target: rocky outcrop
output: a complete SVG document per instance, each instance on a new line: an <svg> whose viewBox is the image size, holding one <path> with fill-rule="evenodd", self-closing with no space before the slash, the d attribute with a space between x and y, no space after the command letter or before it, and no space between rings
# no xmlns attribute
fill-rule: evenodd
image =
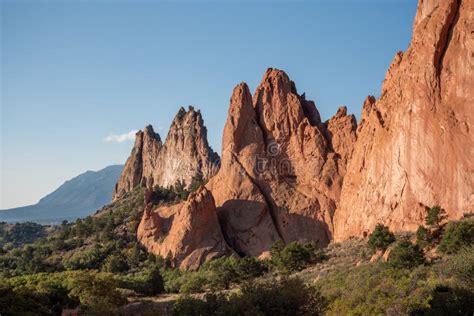
<svg viewBox="0 0 474 316"><path fill-rule="evenodd" d="M178 181L182 181L189 187L193 178L198 174L205 179L212 177L219 169L219 157L210 147L207 140L207 131L200 112L190 106L188 111L181 107L172 123L167 138L163 144L158 134L154 132L151 125L147 126L144 130L137 133L135 143L130 156L127 160L123 171L114 191L113 199L115 200L131 190L140 184L150 188L157 186L168 187L174 185Z"/></svg>
<svg viewBox="0 0 474 316"><path fill-rule="evenodd" d="M153 211L147 208L139 228L139 240L152 252L171 259L183 269L194 269L207 259L234 251L240 255L260 256L265 254L276 240L281 239L285 242L311 240L324 247L333 239L340 240L368 235L379 222L395 231L414 230L424 221L425 207L439 205L446 210L450 219L456 219L474 210L474 138L472 134L474 118L474 41L472 37L474 9L474 1L438 0L420 0L414 26L413 38L406 53L397 53L387 73L380 99L368 96L364 103L360 125L342 106L333 118L323 123L314 103L298 93L295 85L282 70L268 69L253 96L244 82L233 90L222 142L222 159L220 171L202 188L185 202L174 206L163 206ZM151 128L139 133L117 190L117 196L139 184L167 186L180 179L188 184L195 171L200 169L209 178L217 168L205 168L205 163L216 159L207 144L201 118L194 118L195 114L181 113L175 120L164 145ZM183 161L191 168L178 166Z"/></svg>
<svg viewBox="0 0 474 316"><path fill-rule="evenodd" d="M137 231L138 240L152 253L171 260L173 264L183 270L195 270L206 261L216 257L233 254L232 250L226 244L218 222L214 200L211 193L202 186L197 192L191 194L185 202L169 206L161 206L154 210L148 204Z"/></svg>
<svg viewBox="0 0 474 316"><path fill-rule="evenodd" d="M474 115L474 17L474 0L420 0L414 24L413 38L406 53L397 53L386 75L380 99L369 98L365 101L357 133L358 139L344 182L340 204L335 216L335 239L341 240L356 236L363 236L371 232L377 223L384 223L395 231L414 230L423 222L426 206L440 205L446 210L450 219L455 219L474 210L474 137L473 133Z"/></svg>
<svg viewBox="0 0 474 316"><path fill-rule="evenodd" d="M298 240L313 240L324 246L330 241L332 232L332 218L338 202L347 160L350 155L355 139L356 124L354 116L346 116L345 108L341 108L337 115L327 122L323 123L314 103L305 99L305 95L299 95L294 84L283 71L269 68L265 74L252 99L247 84L243 83L234 88L222 142L222 160L220 172L206 185L215 198L220 223L227 241L239 254L257 256L268 250L274 241L281 239L287 242Z"/></svg>

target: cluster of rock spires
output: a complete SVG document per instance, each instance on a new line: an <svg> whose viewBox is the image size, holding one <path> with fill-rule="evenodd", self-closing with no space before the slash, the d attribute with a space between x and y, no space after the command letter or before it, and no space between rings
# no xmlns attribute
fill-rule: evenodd
<svg viewBox="0 0 474 316"><path fill-rule="evenodd" d="M282 70L268 69L252 98L246 83L241 83L233 90L222 142L222 159L220 172L208 182L207 187L212 193L216 203L218 215L226 241L238 254L257 256L269 250L272 244L279 239L286 241L307 240L316 240L322 247L329 243L333 229L332 218L340 195L346 162L355 141L356 123L354 116L347 116L345 108L341 108L335 117L323 123L314 104L298 94L294 84Z"/></svg>
<svg viewBox="0 0 474 316"><path fill-rule="evenodd" d="M142 131L137 132L134 146L130 155L125 164L124 169L113 194L114 201L133 189L138 185L142 185L148 188L153 188L154 186L167 187L174 185L179 181L184 182L185 186L189 186L193 178L198 175L208 179L215 174L219 168L219 157L210 147L207 140L207 130L204 125L201 113L190 106L187 112L183 107L179 110L171 125L167 138L163 144L158 133L154 132L153 128L150 124Z"/></svg>
<svg viewBox="0 0 474 316"><path fill-rule="evenodd" d="M216 166L217 156L209 147L200 113L193 110L180 112L174 120L164 146L150 126L138 133L134 148L115 191L115 199L139 184L169 186L179 179L188 184L195 173L199 172L210 181L182 203L153 209L147 205L138 232L138 239L152 252L171 259L183 269L195 269L206 260L226 254L264 256L276 240L292 241L313 240L323 247L333 240L362 237L371 232L377 223L383 223L395 231L414 230L424 221L425 206L439 205L446 209L450 219L456 219L474 210L474 139L472 132L474 117L474 78L473 1L439 0L420 0L415 20L413 38L406 53L398 53L388 71L379 100L369 96L364 103L360 125L342 106L333 118L323 122L313 102L298 94L295 85L282 70L268 69L253 96L245 83L239 84L233 91L223 137L220 170Z"/></svg>

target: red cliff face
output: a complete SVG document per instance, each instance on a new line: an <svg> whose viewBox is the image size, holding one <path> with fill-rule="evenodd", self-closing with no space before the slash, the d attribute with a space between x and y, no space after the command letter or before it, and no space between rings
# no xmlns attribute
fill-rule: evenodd
<svg viewBox="0 0 474 316"><path fill-rule="evenodd" d="M335 239L341 240L370 233L377 223L384 223L394 230L414 230L424 221L425 206L439 205L445 208L450 218L454 219L474 210L474 99L474 0L421 0L418 6L411 43L406 53L397 53L387 73L380 99L368 98L364 104L361 122L357 132L358 138L343 186L340 205L335 214Z"/></svg>
<svg viewBox="0 0 474 316"><path fill-rule="evenodd" d="M221 225L227 241L238 253L248 255L259 255L268 250L274 241L281 239L287 242L298 240L313 240L324 246L331 240L332 218L338 202L347 160L350 155L355 139L356 122L353 116L347 116L343 107L337 115L326 123L322 123L314 103L299 95L294 84L282 70L269 69L265 74L252 99L247 84L242 83L235 88L232 97L222 143L222 162L220 172L206 185L214 196Z"/></svg>
<svg viewBox="0 0 474 316"><path fill-rule="evenodd" d="M207 131L204 125L200 111L196 111L191 106L187 112L181 108L172 123L167 137L163 145L159 135L154 132L152 126L147 126L143 132L139 131L136 136L135 144L129 157L116 187L113 198L114 200L141 184L149 188L156 186L168 187L175 184L178 180L183 181L188 186L191 182L193 177L200 173L205 180L211 177L218 171L219 157L209 146L207 140Z"/></svg>

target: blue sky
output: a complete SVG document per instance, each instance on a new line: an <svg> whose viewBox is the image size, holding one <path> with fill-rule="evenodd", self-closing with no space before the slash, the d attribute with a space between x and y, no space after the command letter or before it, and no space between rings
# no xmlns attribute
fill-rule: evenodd
<svg viewBox="0 0 474 316"><path fill-rule="evenodd" d="M132 141L105 142L107 136L125 134L151 123L164 139L170 123L179 106L193 105L202 111L211 145L219 152L222 133L233 86L245 80L253 91L269 66L285 70L295 82L299 92L314 100L323 118L328 119L342 103L358 117L365 97L370 94L378 96L387 69L396 52L408 48L416 5L416 0L304 1L237 1L209 2L105 1L1 1L1 209L34 203L65 181L87 170L97 170L111 164L124 163L131 149Z"/></svg>

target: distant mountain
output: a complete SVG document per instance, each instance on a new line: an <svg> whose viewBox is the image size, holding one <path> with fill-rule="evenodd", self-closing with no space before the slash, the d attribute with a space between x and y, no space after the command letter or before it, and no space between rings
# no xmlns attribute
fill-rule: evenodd
<svg viewBox="0 0 474 316"><path fill-rule="evenodd" d="M91 214L111 201L112 193L123 169L123 165L113 165L98 171L88 171L77 176L72 179L67 181L53 192L45 196L35 205L21 207L4 210L0 210L0 221L9 222L22 222L29 221L44 224L58 223L64 220L73 221L80 217L84 217Z"/></svg>

